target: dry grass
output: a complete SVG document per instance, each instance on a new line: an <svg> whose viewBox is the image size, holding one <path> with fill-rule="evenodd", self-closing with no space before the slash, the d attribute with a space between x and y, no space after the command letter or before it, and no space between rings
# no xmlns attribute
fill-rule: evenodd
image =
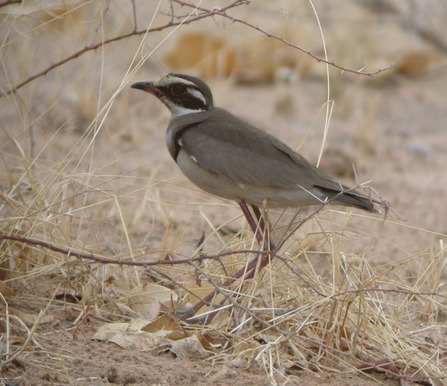
<svg viewBox="0 0 447 386"><path fill-rule="evenodd" d="M286 382L288 377L306 372L360 373L373 379L378 372L401 380L440 384L446 381L447 342L445 337L446 295L443 273L447 259L446 235L432 232L438 241L424 251L395 260L392 255L381 257L387 264L372 262L364 238L373 234L379 244L393 243L380 229L385 226L377 217L333 211L317 214L289 239L269 266L251 279L223 289L220 285L249 260L251 254L239 254L192 264L146 268L97 264L30 245L2 240L0 246L2 318L1 356L4 368L26 353L51 350L40 343L46 335L45 319L62 310L70 313L70 329L81 330L87 317L103 321L129 320L135 317L123 304L125 295L153 282L172 288L178 296L177 309L196 301L213 289L219 289L214 305L225 300L225 307L210 325L198 325L187 329L219 335L219 346L211 350L210 366L233 363L248 367L256 363L278 384ZM123 92L140 71L152 72L149 66L172 37L179 33L181 25L168 30L164 35L146 34L125 48L126 58L97 49L89 60L71 63L68 71L49 75L50 79L30 85L23 92L3 98L1 135L4 140L0 159L3 165L0 182L0 234L39 238L52 244L134 261L163 259L168 254L175 253L193 257L205 253L258 249L257 245L234 206L199 193L170 172L171 163L156 165L162 150L160 141L147 150L142 144L146 135L139 131L138 109L143 109ZM118 2L72 1L55 8L23 9L17 14L8 13L2 17L2 29L8 33L1 47L2 81L9 86L30 73L33 67L65 54L62 44L73 36L105 39L133 23L133 11ZM169 19L169 6L161 2L142 11L149 27ZM294 225L288 222L295 213L269 213L273 220L279 218L272 237L277 240ZM43 44L54 39L44 53L19 47L28 39ZM384 224L396 234L409 232L411 227L389 218ZM196 241L201 235L194 225L201 222L206 236L199 247ZM325 135L332 109L328 90ZM152 115L161 122L165 117L155 109ZM431 233L416 224L411 231ZM15 57L21 59L16 69L10 66ZM160 122L153 121L148 126L155 131ZM180 14L187 15L190 9L182 8ZM141 160L150 151L150 159ZM300 213L297 222L306 214Z"/></svg>

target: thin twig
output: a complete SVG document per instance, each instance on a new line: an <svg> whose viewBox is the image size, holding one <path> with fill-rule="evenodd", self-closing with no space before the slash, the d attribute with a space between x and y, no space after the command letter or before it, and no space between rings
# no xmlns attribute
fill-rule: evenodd
<svg viewBox="0 0 447 386"><path fill-rule="evenodd" d="M171 0L169 0L170 10L170 18L171 16L170 22L173 23L175 19L175 15L174 10L173 1Z"/></svg>
<svg viewBox="0 0 447 386"><path fill-rule="evenodd" d="M188 264L194 262L198 262L206 260L217 260L223 257L238 254L251 254L260 255L265 252L254 250L244 250L228 251L213 255L202 255L190 258L178 255L167 255L167 260L147 261L140 261L113 259L89 252L83 252L64 246L58 246L42 240L20 236L8 235L0 234L0 240L9 240L19 242L24 244L42 247L49 250L78 258L92 261L103 264L111 264L125 266L136 266L145 267L167 265L171 265Z"/></svg>
<svg viewBox="0 0 447 386"><path fill-rule="evenodd" d="M274 40L276 40L307 55L311 57L320 63L325 63L344 72L354 73L355 74L370 77L377 75L392 68L392 66L388 66L371 72L367 72L363 71L364 68L357 70L342 66L334 62L325 59L314 54L310 51L287 40L265 30L258 26L236 17L228 15L225 8L219 10L203 8L204 7L197 7L182 0L172 0L181 6L193 7L206 12L214 12L215 15L218 15L228 19L235 23L241 24L262 34Z"/></svg>
<svg viewBox="0 0 447 386"><path fill-rule="evenodd" d="M22 2L22 0L7 0L5 1L0 3L0 8L3 7L15 4L21 4Z"/></svg>
<svg viewBox="0 0 447 386"><path fill-rule="evenodd" d="M221 9L211 10L192 17L190 19L173 22L169 22L161 26L148 29L146 28L141 29L120 35L114 37L85 47L82 49L77 51L63 59L49 66L43 70L25 79L8 90L4 92L0 92L0 98L14 93L31 82L46 75L53 70L60 67L74 59L78 58L84 54L114 42L116 42L135 36L143 35L147 33L157 32L180 25L186 25L205 18L220 14L220 12L224 12L230 9L246 3L244 0L239 0ZM193 4L184 3L194 8L196 8Z"/></svg>
<svg viewBox="0 0 447 386"><path fill-rule="evenodd" d="M292 230L290 230L287 234L287 231L285 235L278 245L277 250L280 250L282 247L298 229L302 227L306 222L318 214L327 204L328 203L322 203L318 208L311 213L300 221L299 221L297 225L294 226Z"/></svg>
<svg viewBox="0 0 447 386"><path fill-rule="evenodd" d="M135 0L131 0L132 6L133 20L133 24L134 28L133 30L135 33L138 29L137 24L137 16Z"/></svg>

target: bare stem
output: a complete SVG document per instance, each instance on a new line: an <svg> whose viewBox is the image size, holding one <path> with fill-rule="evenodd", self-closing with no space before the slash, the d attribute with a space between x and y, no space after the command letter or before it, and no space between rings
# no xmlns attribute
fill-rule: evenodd
<svg viewBox="0 0 447 386"><path fill-rule="evenodd" d="M85 47L82 49L75 52L61 60L49 66L43 70L25 79L8 90L0 93L0 98L14 93L31 82L48 74L48 73L81 56L88 52L94 51L99 48L107 45L116 42L135 36L143 35L149 33L161 31L181 24L184 25L190 24L199 20L213 16L237 6L244 4L246 3L242 1L237 1L223 8L209 11L193 16L188 19L183 19L179 21L171 21L161 26L148 29L144 28L136 30L123 34L114 37ZM197 8L193 4L183 3L189 5L194 8Z"/></svg>

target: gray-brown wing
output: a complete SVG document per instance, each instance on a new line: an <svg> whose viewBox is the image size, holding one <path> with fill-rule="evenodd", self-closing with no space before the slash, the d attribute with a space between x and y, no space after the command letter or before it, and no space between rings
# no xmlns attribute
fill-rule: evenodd
<svg viewBox="0 0 447 386"><path fill-rule="evenodd" d="M307 189L311 188L313 184L324 184L325 180L316 169L303 158L277 139L222 110L216 109L207 120L187 128L181 135L182 146L190 155L194 157L202 168L218 175L224 175L235 183L239 183L257 186L285 189L295 189L301 186ZM336 184L330 186L335 188Z"/></svg>

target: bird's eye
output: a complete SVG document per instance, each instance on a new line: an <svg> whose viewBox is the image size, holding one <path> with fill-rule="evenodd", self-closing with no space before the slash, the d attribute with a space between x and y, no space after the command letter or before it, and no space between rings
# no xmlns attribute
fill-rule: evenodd
<svg viewBox="0 0 447 386"><path fill-rule="evenodd" d="M172 84L169 88L170 94L173 96L178 96L183 95L186 91L186 87L185 85L180 83L175 83L177 84Z"/></svg>

